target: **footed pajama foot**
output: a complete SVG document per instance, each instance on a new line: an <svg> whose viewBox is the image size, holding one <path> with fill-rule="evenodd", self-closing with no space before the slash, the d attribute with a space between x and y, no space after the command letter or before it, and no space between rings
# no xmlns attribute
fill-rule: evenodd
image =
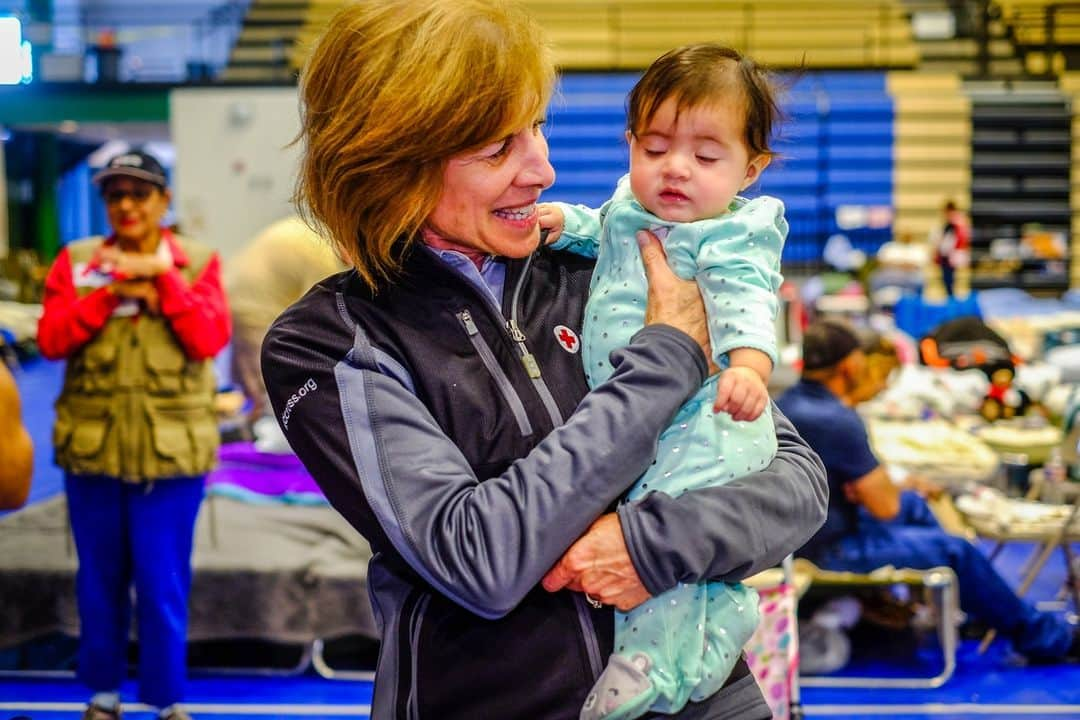
<svg viewBox="0 0 1080 720"><path fill-rule="evenodd" d="M594 685L582 708L578 720L630 720L643 714L657 697L657 692L647 673L652 667L652 660L645 653L636 653L629 658L614 654L610 657L606 667Z"/></svg>

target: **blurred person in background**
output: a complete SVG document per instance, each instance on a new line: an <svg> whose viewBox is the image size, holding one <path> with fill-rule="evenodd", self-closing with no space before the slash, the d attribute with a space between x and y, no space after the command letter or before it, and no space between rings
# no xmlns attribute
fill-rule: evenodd
<svg viewBox="0 0 1080 720"><path fill-rule="evenodd" d="M901 367L898 351L893 341L877 331L865 331L860 334L860 345L865 357L864 367L861 377L849 393L849 401L852 406L873 399L887 388L894 372Z"/></svg>
<svg viewBox="0 0 1080 720"><path fill-rule="evenodd" d="M946 201L943 207L943 221L940 230L933 239L935 246L934 260L941 272L941 277L946 297L951 298L954 294L955 278L957 270L969 267L970 260L971 227L967 218L952 199Z"/></svg>
<svg viewBox="0 0 1080 720"><path fill-rule="evenodd" d="M112 234L70 242L59 254L47 275L37 341L44 357L67 360L53 435L55 460L64 471L68 508L79 564L76 580L80 627L78 675L93 693L83 720L112 720L120 716L119 688L126 675L132 583L135 589L139 647L138 700L159 708L162 720L186 720L187 714L180 706L186 681L186 640L193 532L204 489L204 477L216 461L219 436L213 403L216 385L210 360L229 342L230 322L216 253L161 226L170 202L166 173L156 157L133 150L112 158L93 178L105 203Z"/></svg>
<svg viewBox="0 0 1080 720"><path fill-rule="evenodd" d="M264 229L226 263L225 280L233 326L231 365L232 381L239 386L248 403L247 419L252 424L266 413L268 406L260 365L259 354L263 339L272 322L283 310L301 297L319 280L344 269L344 265L337 257L331 245L312 230L299 217L290 217L275 222Z"/></svg>
<svg viewBox="0 0 1080 720"><path fill-rule="evenodd" d="M1080 633L1058 614L1040 611L1019 597L999 575L985 555L965 538L945 533L923 496L937 494L941 489L912 474L903 485L896 484L874 454L863 421L853 407L858 397L866 394L866 354L854 330L845 322L828 320L812 323L804 333L802 379L776 402L824 463L830 488L828 517L823 527L799 553L824 569L868 573L884 566L919 569L948 566L957 574L961 609L1011 639L1015 649L1034 661L1049 662L1080 658Z"/></svg>
<svg viewBox="0 0 1080 720"><path fill-rule="evenodd" d="M882 306L893 306L905 292L920 292L924 284L924 278L930 259L931 249L926 241L916 241L913 232L900 232L891 240L881 245L874 257L868 280L869 291L875 304Z"/></svg>
<svg viewBox="0 0 1080 720"><path fill-rule="evenodd" d="M5 365L0 361L0 510L8 510L20 507L25 503L29 494L33 461L33 446L31 438L22 421L20 396L14 379Z"/></svg>

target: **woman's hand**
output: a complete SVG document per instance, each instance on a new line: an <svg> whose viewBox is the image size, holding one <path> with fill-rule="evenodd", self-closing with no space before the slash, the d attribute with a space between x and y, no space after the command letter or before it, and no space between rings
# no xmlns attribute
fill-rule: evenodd
<svg viewBox="0 0 1080 720"><path fill-rule="evenodd" d="M585 593L591 598L604 604L612 605L625 612L635 607L651 597L643 585L629 555L617 514L609 513L596 520L583 536L576 541L542 580L543 587L550 592L555 592L564 588Z"/></svg>
<svg viewBox="0 0 1080 720"><path fill-rule="evenodd" d="M113 282L107 287L111 293L121 298L138 300L149 313L153 315L160 314L160 297L156 288L151 280L140 279L138 280L125 280Z"/></svg>
<svg viewBox="0 0 1080 720"><path fill-rule="evenodd" d="M645 324L668 324L690 336L702 349L709 363L709 375L717 373L719 369L712 360L705 307L696 281L682 279L675 275L668 264L662 245L652 232L642 230L636 234L649 288L646 309Z"/></svg>
<svg viewBox="0 0 1080 720"><path fill-rule="evenodd" d="M99 256L102 266L110 271L127 278L153 278L165 272L170 268L168 262L160 258L155 254L150 254L126 252L115 246L110 246L102 249Z"/></svg>

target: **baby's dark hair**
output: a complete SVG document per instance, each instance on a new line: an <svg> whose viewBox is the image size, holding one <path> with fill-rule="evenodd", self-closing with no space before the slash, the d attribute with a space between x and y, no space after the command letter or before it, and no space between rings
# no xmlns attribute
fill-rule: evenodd
<svg viewBox="0 0 1080 720"><path fill-rule="evenodd" d="M776 88L767 70L732 48L710 43L684 45L666 53L652 63L630 93L627 105L627 128L633 136L644 130L664 101L676 97L676 115L686 109L716 103L722 98L733 96L742 102L744 113L744 138L752 157L761 154L773 156L768 144L774 127L782 115L776 96Z"/></svg>

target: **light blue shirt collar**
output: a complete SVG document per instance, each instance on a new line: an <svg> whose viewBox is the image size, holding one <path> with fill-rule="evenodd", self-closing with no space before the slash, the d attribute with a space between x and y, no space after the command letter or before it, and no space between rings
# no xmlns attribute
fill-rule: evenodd
<svg viewBox="0 0 1080 720"><path fill-rule="evenodd" d="M506 264L503 259L489 256L484 259L480 269L464 254L455 250L434 248L427 246L442 262L458 272L462 275L481 292L487 295L494 303L495 307L501 311L501 300L505 286Z"/></svg>

